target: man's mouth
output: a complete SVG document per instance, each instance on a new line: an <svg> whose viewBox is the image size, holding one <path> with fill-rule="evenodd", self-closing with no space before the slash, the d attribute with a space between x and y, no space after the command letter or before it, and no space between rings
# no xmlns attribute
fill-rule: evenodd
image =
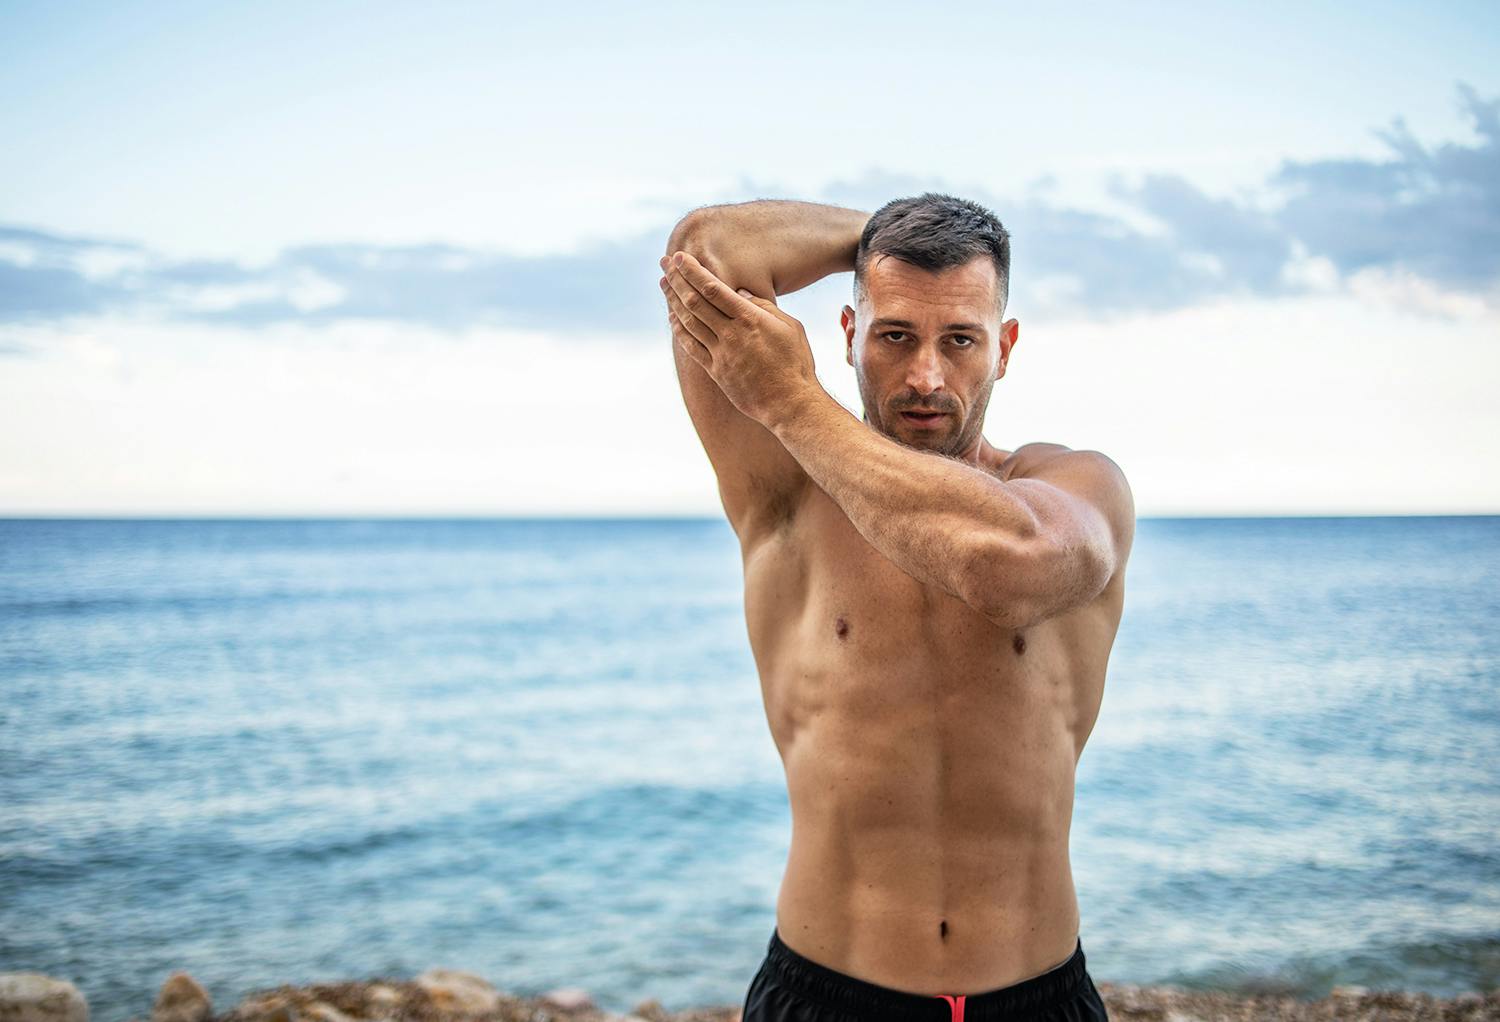
<svg viewBox="0 0 1500 1022"><path fill-rule="evenodd" d="M905 420L920 427L931 427L940 423L947 413L933 412L904 411L900 413Z"/></svg>

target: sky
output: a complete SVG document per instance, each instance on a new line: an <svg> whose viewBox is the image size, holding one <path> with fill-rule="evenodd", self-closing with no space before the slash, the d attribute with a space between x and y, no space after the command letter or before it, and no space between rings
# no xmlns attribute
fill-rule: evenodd
<svg viewBox="0 0 1500 1022"><path fill-rule="evenodd" d="M990 404L984 435L1000 449L1040 440L1108 453L1129 477L1139 515L1500 513L1500 412L1490 393L1500 375L1500 8L1492 4L1191 4L1038 6L985 4L538 5L534 4L0 4L0 447L0 515L720 514L714 479L678 393L656 264L676 219L701 204L790 197L872 210L893 198L936 189L985 203L1013 233L1011 307L1023 331ZM843 273L781 300L806 325L824 387L853 412L861 407L837 321L853 280Z"/></svg>

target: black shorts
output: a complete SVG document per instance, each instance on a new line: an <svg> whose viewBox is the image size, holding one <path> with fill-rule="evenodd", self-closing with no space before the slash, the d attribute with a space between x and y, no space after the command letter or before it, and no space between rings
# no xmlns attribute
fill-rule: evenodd
<svg viewBox="0 0 1500 1022"><path fill-rule="evenodd" d="M997 1022L1001 1020L1033 1020L1051 1022L1091 1022L1109 1019L1104 1003L1087 972L1081 939L1070 959L1043 974L1003 988L970 995L924 995L892 989L846 975L801 956L782 942L774 928L765 960L751 982L743 1008L742 1022L881 1022L885 1020L908 1022Z"/></svg>

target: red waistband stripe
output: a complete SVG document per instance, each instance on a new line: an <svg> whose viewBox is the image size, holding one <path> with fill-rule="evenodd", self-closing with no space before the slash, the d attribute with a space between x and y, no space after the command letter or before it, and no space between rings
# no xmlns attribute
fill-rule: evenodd
<svg viewBox="0 0 1500 1022"><path fill-rule="evenodd" d="M952 1015L952 1022L963 1022L964 1018L964 1005L966 995L934 995L948 1001Z"/></svg>

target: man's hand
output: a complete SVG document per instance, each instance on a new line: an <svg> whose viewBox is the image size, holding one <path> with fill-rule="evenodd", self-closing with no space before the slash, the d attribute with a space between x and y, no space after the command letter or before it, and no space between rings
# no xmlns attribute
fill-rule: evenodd
<svg viewBox="0 0 1500 1022"><path fill-rule="evenodd" d="M743 413L769 427L812 391L822 389L815 376L813 356L802 324L769 301L740 290L737 294L689 253L678 252L660 262L667 275L659 282L667 299L674 340L703 367L728 398Z"/></svg>

